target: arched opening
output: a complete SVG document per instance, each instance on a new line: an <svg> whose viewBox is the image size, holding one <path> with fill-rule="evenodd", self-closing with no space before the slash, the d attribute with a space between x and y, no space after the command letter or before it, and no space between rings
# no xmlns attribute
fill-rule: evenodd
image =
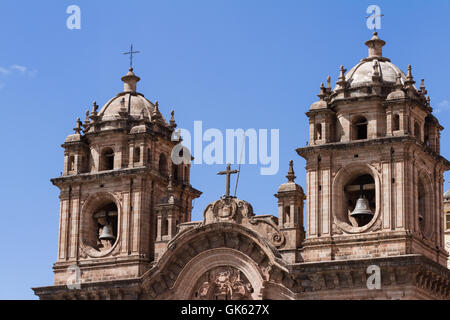
<svg viewBox="0 0 450 320"><path fill-rule="evenodd" d="M75 168L75 158L74 156L70 156L69 159L68 168L68 172L70 173L74 172Z"/></svg>
<svg viewBox="0 0 450 320"><path fill-rule="evenodd" d="M322 138L322 125L319 123L317 124L316 125L315 140L321 140Z"/></svg>
<svg viewBox="0 0 450 320"><path fill-rule="evenodd" d="M368 127L368 123L366 118L362 116L358 116L353 122L353 140L360 140L367 139Z"/></svg>
<svg viewBox="0 0 450 320"><path fill-rule="evenodd" d="M431 182L425 173L423 171L419 176L417 188L417 216L419 229L423 236L427 238L431 238L433 227L433 214L432 216L433 208L433 194L432 189Z"/></svg>
<svg viewBox="0 0 450 320"><path fill-rule="evenodd" d="M284 223L290 223L291 219L291 217L290 206L285 206L284 209Z"/></svg>
<svg viewBox="0 0 450 320"><path fill-rule="evenodd" d="M422 181L419 181L418 190L418 211L419 209L418 215L418 219L419 227L423 235L426 231L425 227L426 227L427 212L426 203L426 191L424 185Z"/></svg>
<svg viewBox="0 0 450 320"><path fill-rule="evenodd" d="M140 161L140 149L141 148L138 147L134 148L133 161L135 163L141 162Z"/></svg>
<svg viewBox="0 0 450 320"><path fill-rule="evenodd" d="M183 178L185 183L186 183L190 182L188 180L188 169L185 165L184 170L184 176Z"/></svg>
<svg viewBox="0 0 450 320"><path fill-rule="evenodd" d="M400 116L398 114L394 114L393 118L393 122L392 127L393 131L397 131L400 130Z"/></svg>
<svg viewBox="0 0 450 320"><path fill-rule="evenodd" d="M161 235L164 236L168 235L169 227L169 223L168 219L164 219L162 229Z"/></svg>
<svg viewBox="0 0 450 320"><path fill-rule="evenodd" d="M172 177L174 181L178 181L179 179L179 166L174 164L172 166Z"/></svg>
<svg viewBox="0 0 450 320"><path fill-rule="evenodd" d="M167 177L168 175L168 168L167 159L165 155L164 154L160 154L159 161L159 171L162 176Z"/></svg>
<svg viewBox="0 0 450 320"><path fill-rule="evenodd" d="M414 136L418 139L420 140L421 138L420 126L418 122L416 120L414 123Z"/></svg>
<svg viewBox="0 0 450 320"><path fill-rule="evenodd" d="M94 225L96 229L96 244L95 248L100 251L104 251L110 249L115 242L117 238L117 234L118 212L116 204L114 202L110 202L99 207L94 213L92 217L94 221Z"/></svg>
<svg viewBox="0 0 450 320"><path fill-rule="evenodd" d="M100 171L113 170L114 168L114 152L112 148L104 148L101 154L100 165Z"/></svg>
<svg viewBox="0 0 450 320"><path fill-rule="evenodd" d="M344 187L344 209L347 214L348 222L354 227L362 227L369 223L372 219L376 210L376 203L375 182L373 178L370 174L362 174L350 180Z"/></svg>

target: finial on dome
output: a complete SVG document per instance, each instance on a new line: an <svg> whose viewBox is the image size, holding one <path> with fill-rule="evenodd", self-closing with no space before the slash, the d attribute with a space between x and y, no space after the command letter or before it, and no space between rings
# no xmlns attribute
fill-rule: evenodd
<svg viewBox="0 0 450 320"><path fill-rule="evenodd" d="M412 80L413 79L412 74L412 68L410 63L408 66L408 71L407 78L408 80Z"/></svg>
<svg viewBox="0 0 450 320"><path fill-rule="evenodd" d="M338 84L342 89L346 87L346 80L345 76L346 68L345 70L342 64L340 67L340 73L337 83L336 81L337 86Z"/></svg>
<svg viewBox="0 0 450 320"><path fill-rule="evenodd" d="M88 109L85 114L85 120L83 126L85 130L88 128L90 122L89 117L89 113L90 113Z"/></svg>
<svg viewBox="0 0 450 320"><path fill-rule="evenodd" d="M133 69L131 66L129 69L129 72L124 76L120 79L124 82L124 92L136 92L137 84L140 80L140 78L134 74Z"/></svg>
<svg viewBox="0 0 450 320"><path fill-rule="evenodd" d="M427 92L426 88L424 84L424 79L421 79L420 89L419 90L420 94L425 95L427 94Z"/></svg>
<svg viewBox="0 0 450 320"><path fill-rule="evenodd" d="M93 105L91 113L90 118L92 121L93 124L97 119L98 117L98 111L97 113L98 107L98 106L95 100L93 103Z"/></svg>
<svg viewBox="0 0 450 320"><path fill-rule="evenodd" d="M407 79L406 84L408 85L412 85L416 82L413 79L412 73L412 69L411 65L408 66Z"/></svg>
<svg viewBox="0 0 450 320"><path fill-rule="evenodd" d="M401 74L399 74L401 73L397 74L396 80L395 87L397 91L401 90L403 87L403 85L401 79Z"/></svg>
<svg viewBox="0 0 450 320"><path fill-rule="evenodd" d="M82 130L81 128L82 124L80 118L77 118L76 125L77 126L73 129L75 132L75 134L80 134L81 130Z"/></svg>
<svg viewBox="0 0 450 320"><path fill-rule="evenodd" d="M161 118L161 115L159 109L158 110L159 103L160 102L156 101L155 100L154 107L152 114L152 120L157 120Z"/></svg>
<svg viewBox="0 0 450 320"><path fill-rule="evenodd" d="M328 76L327 79L327 92L331 92L331 76Z"/></svg>
<svg viewBox="0 0 450 320"><path fill-rule="evenodd" d="M290 160L289 162L289 166L288 175L285 177L287 178L289 182L294 182L295 178L296 178L295 173L293 167L293 160Z"/></svg>
<svg viewBox="0 0 450 320"><path fill-rule="evenodd" d="M345 80L345 76L344 72L345 74L345 70L342 64L340 67L340 73L339 80Z"/></svg>
<svg viewBox="0 0 450 320"><path fill-rule="evenodd" d="M171 110L170 126L174 128L176 127L176 124L174 116L175 115L175 111L173 110Z"/></svg>
<svg viewBox="0 0 450 320"><path fill-rule="evenodd" d="M324 100L324 98L326 95L326 90L324 86L323 81L320 85L320 94L319 92L318 97L321 99L319 100Z"/></svg>
<svg viewBox="0 0 450 320"><path fill-rule="evenodd" d="M369 57L377 57L381 58L382 56L382 47L387 43L383 40L382 40L378 37L378 33L375 31L371 39L365 42L366 46L368 46L369 50Z"/></svg>

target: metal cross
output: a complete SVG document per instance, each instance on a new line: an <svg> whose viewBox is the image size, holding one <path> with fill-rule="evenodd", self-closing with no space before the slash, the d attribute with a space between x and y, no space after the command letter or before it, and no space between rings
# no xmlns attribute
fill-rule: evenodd
<svg viewBox="0 0 450 320"><path fill-rule="evenodd" d="M133 54L140 53L140 51L133 51L133 46L131 43L131 47L129 52L122 53L125 55L130 55L130 68L132 68L133 62Z"/></svg>
<svg viewBox="0 0 450 320"><path fill-rule="evenodd" d="M231 170L231 164L229 164L227 165L227 169L226 171L222 171L217 173L219 175L226 175L226 192L225 196L228 197L230 196L230 178L231 174L235 174L239 172L238 170Z"/></svg>

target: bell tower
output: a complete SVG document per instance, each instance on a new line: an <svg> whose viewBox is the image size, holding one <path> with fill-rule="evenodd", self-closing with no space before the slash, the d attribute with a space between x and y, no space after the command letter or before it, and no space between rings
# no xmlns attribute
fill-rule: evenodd
<svg viewBox="0 0 450 320"><path fill-rule="evenodd" d="M295 178L296 178L293 167L293 162L292 159L289 163L289 169L287 177L288 181L280 186L277 193L275 196L278 200L278 225L279 229L284 235L286 239L286 243L284 247L281 251L283 258L291 262L297 262L298 260L297 249L305 237L305 233L303 223L303 209L305 197L303 190L299 185L295 183Z"/></svg>
<svg viewBox="0 0 450 320"><path fill-rule="evenodd" d="M450 163L440 155L440 132L443 128L433 114L423 79L418 89L415 85L410 65L406 74L381 54L385 42L374 32L373 37L366 42L370 54L348 72L341 66L335 88L320 86L319 101L312 104L307 114L310 125L310 142L306 147L297 149L298 154L306 159L307 181L307 237L301 249L304 261L320 261L383 257L395 255L421 254L443 265L447 264L447 254L444 248L444 234L442 217L443 207L443 173L450 168Z"/></svg>
<svg viewBox="0 0 450 320"><path fill-rule="evenodd" d="M95 101L91 112L87 111L84 122L78 119L73 134L69 135L62 146L65 150L64 171L62 176L51 180L60 190L60 222L58 256L57 261L54 266L55 285L64 285L72 274L67 270L71 267L79 268L81 275L81 283L111 280L139 278L157 258L155 251L158 247L158 225L160 225L160 205L171 197L176 199L176 219L171 220L170 225L174 235L177 224L191 220L192 200L200 196L201 192L193 188L190 183L190 164L181 163L177 165L172 162L171 154L174 147L180 141L173 141L172 135L176 127L173 110L169 123L165 120L159 110L158 101L152 102L135 90L140 79L131 68L123 78L124 90L111 99L100 110Z"/></svg>

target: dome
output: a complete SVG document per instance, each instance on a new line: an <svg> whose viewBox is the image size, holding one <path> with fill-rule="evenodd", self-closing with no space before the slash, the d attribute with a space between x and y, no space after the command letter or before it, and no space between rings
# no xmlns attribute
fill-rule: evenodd
<svg viewBox="0 0 450 320"><path fill-rule="evenodd" d="M385 85L395 86L397 79L399 76L401 85L408 83L408 76L389 60L389 59L382 56L382 48L385 44L385 42L379 38L377 32L374 32L373 37L365 43L369 49L369 55L348 71L345 75L345 81L348 89L356 88L373 84L375 79ZM334 90L338 89L340 85L337 85ZM343 78L343 72L341 69L341 75Z"/></svg>
<svg viewBox="0 0 450 320"><path fill-rule="evenodd" d="M282 192L297 191L302 191L303 193L303 189L298 185L294 182L290 182L290 181L283 184L282 183L278 189L278 193Z"/></svg>
<svg viewBox="0 0 450 320"><path fill-rule="evenodd" d="M72 135L68 135L65 140L65 143L76 142L81 141L81 135L79 134L70 134Z"/></svg>
<svg viewBox="0 0 450 320"><path fill-rule="evenodd" d="M103 121L108 121L122 119L124 114L134 119L139 119L143 118L150 121L155 113L158 113L158 117L160 117L159 111L155 106L156 102L154 104L145 98L143 94L136 92L136 85L141 79L135 75L132 68L130 68L128 73L120 79L124 82L124 91L118 94L107 102L100 110L98 114L99 118Z"/></svg>
<svg viewBox="0 0 450 320"><path fill-rule="evenodd" d="M320 100L316 102L315 102L311 105L310 110L316 110L323 109L327 108L328 105L327 104L324 100Z"/></svg>
<svg viewBox="0 0 450 320"><path fill-rule="evenodd" d="M394 85L399 74L403 85L406 80L406 75L396 66L389 61L380 61L373 59L375 60L364 60L355 66L346 74L345 78L351 88L372 83L372 78L376 69L378 72L382 82ZM376 68L375 61L377 61L378 65Z"/></svg>
<svg viewBox="0 0 450 320"><path fill-rule="evenodd" d="M450 200L450 189L448 190L444 193L444 199L446 200Z"/></svg>
<svg viewBox="0 0 450 320"><path fill-rule="evenodd" d="M120 115L121 109L125 109L128 113L129 110L129 115L137 119L143 114L145 119L150 119L154 109L154 105L141 94L140 93L124 92L119 94L115 97L108 101L100 110L99 115L103 121L114 120L122 118Z"/></svg>

